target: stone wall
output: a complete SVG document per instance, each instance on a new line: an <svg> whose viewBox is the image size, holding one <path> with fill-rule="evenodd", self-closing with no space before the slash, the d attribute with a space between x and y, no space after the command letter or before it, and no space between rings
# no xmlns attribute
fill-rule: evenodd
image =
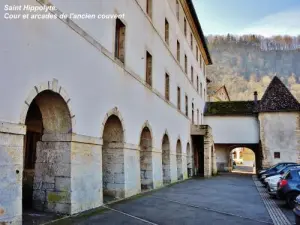
<svg viewBox="0 0 300 225"><path fill-rule="evenodd" d="M22 224L22 195L23 161L23 141L26 130L25 126L1 122L0 125L0 188L0 224L11 224L13 225Z"/></svg>
<svg viewBox="0 0 300 225"><path fill-rule="evenodd" d="M155 189L161 187L163 184L162 165L162 152L158 150L154 149L153 148L152 156L153 174L153 188Z"/></svg>
<svg viewBox="0 0 300 225"><path fill-rule="evenodd" d="M102 150L103 158L102 157L103 163L103 191L104 195L113 196L111 197L120 198L124 198L125 196L125 186L124 163L124 144L122 143L104 143Z"/></svg>
<svg viewBox="0 0 300 225"><path fill-rule="evenodd" d="M204 125L200 127L202 127L205 129L204 142L204 177L209 177L213 175L213 168L216 168L216 163L214 151L214 146L212 133L212 129L208 125ZM213 155L212 152L212 148L213 150Z"/></svg>
<svg viewBox="0 0 300 225"><path fill-rule="evenodd" d="M260 135L263 158L262 167L268 167L279 162L286 161L295 162L299 161L300 144L299 143L300 137L299 132L300 128L299 121L299 113L295 112L278 112L274 113L259 113L260 131ZM276 152L280 153L280 158L275 158L273 154Z"/></svg>
<svg viewBox="0 0 300 225"><path fill-rule="evenodd" d="M80 212L94 208L102 205L103 200L102 181L102 144L99 138L91 138L82 136L78 138L73 137L73 140L71 144L71 189L72 193L71 198L71 205L72 203L71 214ZM65 177L61 177L57 187L57 190L63 191L67 190L68 186L69 178Z"/></svg>
<svg viewBox="0 0 300 225"><path fill-rule="evenodd" d="M176 153L171 152L170 159L170 164L171 174L170 172L171 176L171 183L172 183L176 182L178 178L177 171L177 157Z"/></svg>
<svg viewBox="0 0 300 225"><path fill-rule="evenodd" d="M125 176L125 197L129 197L134 195L140 192L141 190L141 186L140 165L140 150L138 146L131 145L127 144L125 144L125 150L124 154L125 160L124 170Z"/></svg>

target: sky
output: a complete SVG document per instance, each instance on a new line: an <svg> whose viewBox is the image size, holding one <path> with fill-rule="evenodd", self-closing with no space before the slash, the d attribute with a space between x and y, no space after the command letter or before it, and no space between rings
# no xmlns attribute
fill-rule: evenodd
<svg viewBox="0 0 300 225"><path fill-rule="evenodd" d="M300 35L300 0L193 0L194 5L202 28L205 35L214 34L235 34L239 35L244 34L257 34L269 37L275 35L289 35L293 36Z"/></svg>

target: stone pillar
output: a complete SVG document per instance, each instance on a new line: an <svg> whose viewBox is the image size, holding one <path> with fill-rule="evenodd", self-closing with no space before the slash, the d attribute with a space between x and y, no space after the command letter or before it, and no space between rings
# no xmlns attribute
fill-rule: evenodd
<svg viewBox="0 0 300 225"><path fill-rule="evenodd" d="M171 152L170 159L171 175L171 183L173 183L177 181L177 164L176 153Z"/></svg>
<svg viewBox="0 0 300 225"><path fill-rule="evenodd" d="M125 197L129 197L139 193L141 192L141 187L140 166L140 148L137 146L128 144L124 144L124 159L125 165L124 163L125 184Z"/></svg>
<svg viewBox="0 0 300 225"><path fill-rule="evenodd" d="M183 179L187 179L188 178L187 169L187 155L186 154L182 154L182 167Z"/></svg>
<svg viewBox="0 0 300 225"><path fill-rule="evenodd" d="M153 188L155 189L161 187L163 184L163 178L162 169L163 171L162 164L162 152L158 150L154 149L152 151L152 158L153 178Z"/></svg>
<svg viewBox="0 0 300 225"><path fill-rule="evenodd" d="M205 131L204 140L204 177L210 177L212 174L212 158L211 149L213 148L213 144L212 129L207 125L205 125L206 133Z"/></svg>
<svg viewBox="0 0 300 225"><path fill-rule="evenodd" d="M1 122L0 125L0 192L0 224L22 225L22 189L23 167L23 150L24 136L26 132L26 127L23 125Z"/></svg>
<svg viewBox="0 0 300 225"><path fill-rule="evenodd" d="M71 148L71 158L72 162L71 167L71 179L66 177L61 177L56 179L56 190L60 191L64 191L68 190L68 187L71 187L72 192L71 199L71 214L80 212L101 206L103 202L102 177L102 142L99 138L83 136L79 135L75 135L72 139ZM71 186L67 186L70 180L71 182Z"/></svg>
<svg viewBox="0 0 300 225"><path fill-rule="evenodd" d="M171 182L171 158L170 151L166 151L164 152L163 153L162 158L162 162L163 178L163 184L170 184Z"/></svg>

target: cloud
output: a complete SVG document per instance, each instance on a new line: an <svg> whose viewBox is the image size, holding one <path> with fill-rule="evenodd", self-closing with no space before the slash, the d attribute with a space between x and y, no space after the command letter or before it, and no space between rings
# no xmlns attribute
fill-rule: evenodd
<svg viewBox="0 0 300 225"><path fill-rule="evenodd" d="M298 9L294 9L273 14L267 16L252 24L239 32L240 35L245 34L257 34L269 37L269 36L280 35L288 35L295 36L300 35L300 8L296 8Z"/></svg>

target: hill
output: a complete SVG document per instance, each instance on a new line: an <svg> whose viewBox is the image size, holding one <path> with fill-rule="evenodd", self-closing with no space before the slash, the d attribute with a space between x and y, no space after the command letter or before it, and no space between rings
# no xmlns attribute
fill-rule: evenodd
<svg viewBox="0 0 300 225"><path fill-rule="evenodd" d="M214 64L207 68L207 74L214 84L225 84L228 90L231 100L253 100L253 92L257 90L260 99L273 76L277 75L288 87L296 98L300 101L300 35L297 37L283 36L279 36L268 38L253 35L235 36L229 34L226 36L207 36L208 44L212 58Z"/></svg>

